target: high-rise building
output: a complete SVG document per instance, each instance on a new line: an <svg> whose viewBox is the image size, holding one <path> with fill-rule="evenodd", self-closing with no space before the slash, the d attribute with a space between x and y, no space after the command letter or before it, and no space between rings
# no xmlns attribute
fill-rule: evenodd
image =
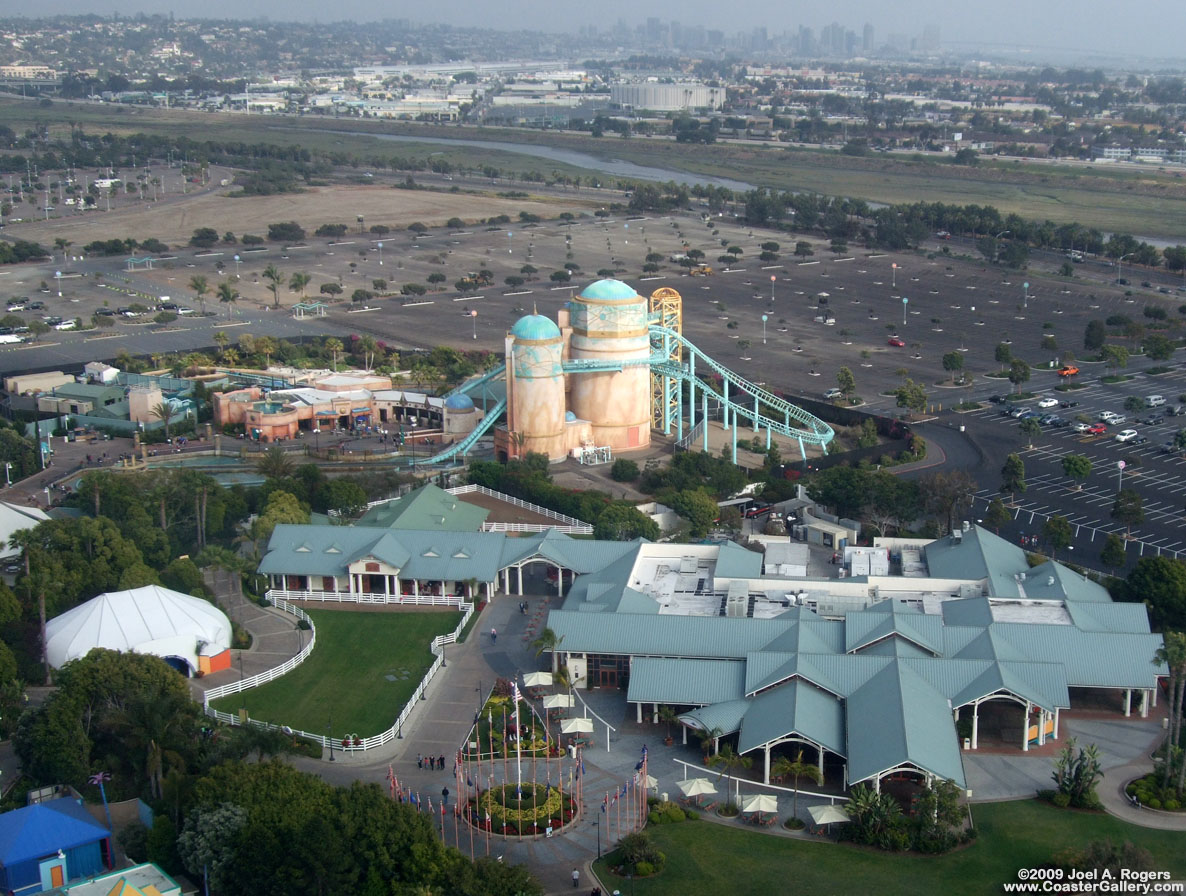
<svg viewBox="0 0 1186 896"><path fill-rule="evenodd" d="M874 51L874 29L871 23L865 23L863 28L862 51L865 55L870 54Z"/></svg>

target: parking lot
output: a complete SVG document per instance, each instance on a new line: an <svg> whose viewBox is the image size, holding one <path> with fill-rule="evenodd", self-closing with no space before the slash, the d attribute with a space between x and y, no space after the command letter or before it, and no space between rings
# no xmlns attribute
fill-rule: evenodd
<svg viewBox="0 0 1186 896"><path fill-rule="evenodd" d="M1131 529L1130 560L1151 554L1186 555L1186 459L1180 451L1163 448L1186 423L1186 416L1166 416L1166 409L1183 407L1177 397L1186 392L1186 370L1176 369L1153 376L1137 372L1125 383L1104 384L1095 379L1085 379L1082 387L1069 392L1039 391L1034 397L1013 406L1035 409L1043 397L1052 396L1076 402L1075 407L1052 409L1068 422L1096 421L1104 411L1125 417L1124 423L1110 425L1100 434L1074 432L1073 426L1044 426L1030 448L1020 430L1021 420L1005 415L1003 404L990 404L979 410L955 415L973 432L1003 429L1012 435L1026 468L1026 490L1011 503L1016 525L1010 535L1038 535L1049 516L1063 515L1073 524L1076 549L1085 563L1092 566L1107 534L1125 535L1126 529L1109 515L1119 487L1134 490L1142 496L1145 522ZM1062 459L1071 454L1086 456L1092 464L1092 473L1080 487L1062 472ZM976 512L980 515L991 500L1000 496L1000 476L988 468L980 478ZM1167 405L1134 413L1123 407L1128 396L1164 395ZM1133 429L1138 435L1132 442L1118 442L1117 433Z"/></svg>

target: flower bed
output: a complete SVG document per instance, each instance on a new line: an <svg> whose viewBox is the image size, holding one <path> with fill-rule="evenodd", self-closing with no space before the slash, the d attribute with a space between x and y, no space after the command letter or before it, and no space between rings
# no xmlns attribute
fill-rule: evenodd
<svg viewBox="0 0 1186 896"><path fill-rule="evenodd" d="M571 822L578 811L578 804L572 796L548 785L524 783L521 789L514 784L501 785L482 792L468 803L467 816L471 823L484 830L499 834L543 834L549 826L554 830L558 830Z"/></svg>

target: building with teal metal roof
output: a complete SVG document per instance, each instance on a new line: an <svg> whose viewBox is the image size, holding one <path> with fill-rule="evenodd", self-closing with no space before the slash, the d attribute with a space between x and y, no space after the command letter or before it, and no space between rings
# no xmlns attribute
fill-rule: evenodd
<svg viewBox="0 0 1186 896"><path fill-rule="evenodd" d="M373 527L433 531L479 531L489 515L489 510L474 504L467 503L456 496L432 484L427 484L402 497L370 506L355 525Z"/></svg>

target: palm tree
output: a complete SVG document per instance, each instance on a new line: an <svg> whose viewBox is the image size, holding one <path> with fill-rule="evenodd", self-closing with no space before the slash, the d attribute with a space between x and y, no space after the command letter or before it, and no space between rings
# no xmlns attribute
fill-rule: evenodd
<svg viewBox="0 0 1186 896"><path fill-rule="evenodd" d="M120 736L131 756L141 755L143 771L148 781L150 793L154 799L159 799L166 760L176 767L184 763L179 754L167 748L175 735L182 735L192 718L192 710L185 698L172 691L165 691L157 687L134 696L112 716L109 724Z"/></svg>
<svg viewBox="0 0 1186 896"><path fill-rule="evenodd" d="M231 318L232 307L237 301L240 296L239 292L234 288L230 281L225 281L220 283L216 291L220 302L227 304L227 317ZM203 314L205 313L203 304Z"/></svg>
<svg viewBox="0 0 1186 896"><path fill-rule="evenodd" d="M711 767L721 767L720 777L726 777L736 782L736 796L739 796L739 789L740 783L735 774L751 767L753 758L736 753L731 744L724 744L716 754L710 757L707 764Z"/></svg>
<svg viewBox="0 0 1186 896"><path fill-rule="evenodd" d="M262 276L269 281L269 289L273 292L274 300L274 307L279 307L278 292L280 285L284 279L283 275L279 269L273 264L269 264L262 273Z"/></svg>
<svg viewBox="0 0 1186 896"><path fill-rule="evenodd" d="M697 735L700 742L704 756L709 759L710 751L716 752L717 743L724 732L718 727L712 727L714 728L701 730Z"/></svg>
<svg viewBox="0 0 1186 896"><path fill-rule="evenodd" d="M294 292L299 292L302 299L306 296L306 288L311 280L311 276L303 272L297 272L292 275L289 281L289 289Z"/></svg>
<svg viewBox="0 0 1186 896"><path fill-rule="evenodd" d="M225 351L230 340L226 333L222 331L218 331L213 334L212 339L218 348L220 354Z"/></svg>
<svg viewBox="0 0 1186 896"><path fill-rule="evenodd" d="M663 705L659 707L658 716L658 721L666 726L667 732L666 739L670 741L672 739L671 726L679 722L679 714L673 706L667 705Z"/></svg>
<svg viewBox="0 0 1186 896"><path fill-rule="evenodd" d="M337 337L330 337L324 341L324 348L331 353L333 369L336 372L339 353L343 350L343 343Z"/></svg>
<svg viewBox="0 0 1186 896"><path fill-rule="evenodd" d="M195 275L189 280L189 285L196 295L203 315L205 314L205 297L209 290L209 284L207 278L202 275Z"/></svg>
<svg viewBox="0 0 1186 896"><path fill-rule="evenodd" d="M358 339L357 348L362 351L364 360L364 365L367 370L371 370L374 365L376 354L378 350L378 344L374 337L369 334L364 334Z"/></svg>
<svg viewBox="0 0 1186 896"><path fill-rule="evenodd" d="M822 784L823 776L817 765L803 761L803 749L800 749L795 760L791 761L786 757L780 757L771 768L771 775L778 777L791 777L794 783L793 790L793 805L792 818L797 817L797 807L798 785L800 777L807 778L817 785Z"/></svg>
<svg viewBox="0 0 1186 896"><path fill-rule="evenodd" d="M52 685L52 673L48 658L46 626L47 614L47 593L52 589L56 591L60 588L57 577L45 568L46 559L39 548L40 543L35 535L36 528L26 528L17 531L10 537L9 546L21 552L24 569L23 585L30 597L35 593L37 597L39 617L39 630L41 645L41 656L44 666L46 687Z"/></svg>
<svg viewBox="0 0 1186 896"><path fill-rule="evenodd" d="M257 471L267 479L284 479L293 475L294 467L293 463L289 458L283 448L278 445L271 445L263 454L257 463Z"/></svg>
<svg viewBox="0 0 1186 896"><path fill-rule="evenodd" d="M265 335L255 339L254 344L255 352L264 356L265 360L265 367L270 366L270 355L275 352L276 344L273 338Z"/></svg>
<svg viewBox="0 0 1186 896"><path fill-rule="evenodd" d="M558 647L565 637L559 636L549 627L545 627L537 638L532 641L530 646L536 648L536 655L537 659L544 651L550 651L552 659L552 673L556 673L558 658Z"/></svg>
<svg viewBox="0 0 1186 896"><path fill-rule="evenodd" d="M166 401L162 401L151 408L151 415L162 422L165 430L166 440L170 440L170 423L176 414L176 410L170 402Z"/></svg>
<svg viewBox="0 0 1186 896"><path fill-rule="evenodd" d="M1157 650L1153 662L1157 665L1165 663L1169 670L1169 709L1168 734L1165 745L1165 756L1163 778L1163 787L1168 787L1172 768L1172 758L1175 754L1175 748L1180 740L1183 711L1184 694L1186 690L1186 634L1169 630L1164 636L1164 645ZM1183 777L1186 771L1180 771L1177 787L1180 792L1183 787ZM1186 756L1180 764L1182 769L1186 770Z"/></svg>

